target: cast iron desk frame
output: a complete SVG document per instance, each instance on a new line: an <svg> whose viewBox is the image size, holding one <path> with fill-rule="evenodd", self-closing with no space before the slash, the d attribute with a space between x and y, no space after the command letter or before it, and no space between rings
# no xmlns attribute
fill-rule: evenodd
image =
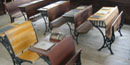
<svg viewBox="0 0 130 65"><path fill-rule="evenodd" d="M93 20L89 20L95 28L97 28L103 37L104 42L102 46L97 50L100 51L104 48L108 48L111 54L113 54L113 52L111 48L111 46L115 39L115 36L112 35L112 39L111 40L104 34L107 32L103 33L104 32L100 29L102 28L106 28L106 24L104 22L106 21L99 21Z"/></svg>
<svg viewBox="0 0 130 65"><path fill-rule="evenodd" d="M113 21L108 21L113 19L112 17L111 19L111 14L113 18L114 15L115 17L117 13L118 15L118 10L117 6L115 7L104 7L102 8L97 12L93 15L92 14L92 19L91 17L87 19L92 23L93 26L97 28L102 35L104 40L104 42L102 46L100 47L102 48L97 49L100 51L104 48L108 48L111 54L113 54L113 52L111 48L112 43L115 41L115 35L113 33L114 32L112 29L112 31L108 29L108 30L107 29L108 27L112 27L112 25ZM111 34L111 38L107 36L109 35L106 35L109 33L107 31L111 31L112 33L109 34ZM105 28L105 33L103 33L103 31L99 28ZM96 17L97 18L94 17L93 19L93 16L99 16L98 18ZM121 30L122 24L118 27L120 27ZM103 13L103 17L102 15ZM104 12L105 11L107 12ZM119 32L120 34L120 31Z"/></svg>

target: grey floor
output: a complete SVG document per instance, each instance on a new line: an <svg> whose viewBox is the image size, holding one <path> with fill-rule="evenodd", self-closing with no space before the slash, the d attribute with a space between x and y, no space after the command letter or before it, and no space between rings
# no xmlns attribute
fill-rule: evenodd
<svg viewBox="0 0 130 65"><path fill-rule="evenodd" d="M79 36L79 45L75 45L76 47L76 49L81 48L82 48L81 58L82 64L83 65L130 65L130 39L129 41L130 37L130 26L126 25L124 25L122 29L123 36L121 38L118 32L115 33L116 37L116 39L112 46L112 47L114 54L115 55L111 55L108 50L109 49L104 49L100 52L96 50L101 47L103 43L103 39L101 35L97 29L93 27L87 34L83 34ZM6 50L3 46L4 45L0 44L0 65L13 65L11 58ZM43 33L45 29L45 25L43 20L41 17L40 19L34 22L33 22L38 38L39 41L43 39L46 36L43 36ZM5 25L10 24L10 21L8 15L4 15L0 16L0 27L4 26ZM54 31L58 31L62 32L66 35L67 35L71 34L69 33L69 29L67 25L65 23L64 25L58 28L55 28ZM39 60L32 64L25 62L26 63L22 63L22 65L47 65L47 64L44 60L40 59ZM22 17L20 18L18 18L15 23L20 23L24 22L24 18ZM103 28L102 30L104 30Z"/></svg>

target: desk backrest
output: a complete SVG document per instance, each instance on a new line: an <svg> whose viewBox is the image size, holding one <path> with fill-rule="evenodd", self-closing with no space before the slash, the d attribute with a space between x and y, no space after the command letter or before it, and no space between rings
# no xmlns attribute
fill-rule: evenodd
<svg viewBox="0 0 130 65"><path fill-rule="evenodd" d="M64 3L59 5L52 8L48 10L47 15L48 13L49 22L50 22L64 14L66 12L70 10L69 7L70 7L70 3L71 2L67 1Z"/></svg>
<svg viewBox="0 0 130 65"><path fill-rule="evenodd" d="M107 32L107 36L110 40L113 34L114 36L114 32L117 31L121 23L121 17L123 13L123 11L121 11L119 15L114 19L112 24L110 28L109 28ZM109 32L108 33L108 31L109 31Z"/></svg>
<svg viewBox="0 0 130 65"><path fill-rule="evenodd" d="M112 28L113 32L117 31L121 23L121 17L123 13L123 12L122 10L115 20L112 25Z"/></svg>
<svg viewBox="0 0 130 65"><path fill-rule="evenodd" d="M75 54L75 47L73 38L70 34L70 36L66 37L61 41L54 46L48 53L51 65L61 65L65 62L67 62L64 60L69 59Z"/></svg>
<svg viewBox="0 0 130 65"><path fill-rule="evenodd" d="M105 27L110 27L115 19L118 15L119 14L119 10L117 6L116 5L110 13L105 21L107 26Z"/></svg>
<svg viewBox="0 0 130 65"><path fill-rule="evenodd" d="M26 49L30 47L32 45L36 43L37 41L36 35L32 25L30 21L27 21L22 24L19 24L19 26L17 26L5 32L5 34L7 37L13 50L15 55L17 55L22 52Z"/></svg>
<svg viewBox="0 0 130 65"><path fill-rule="evenodd" d="M74 16L75 28L76 28L88 19L88 17L92 15L92 5L89 6L88 6L82 11L81 11L75 15Z"/></svg>
<svg viewBox="0 0 130 65"><path fill-rule="evenodd" d="M110 23L108 25L107 23L106 29L106 33L107 37L111 39L112 33L111 27L116 18L118 17L119 13L119 11L117 5L113 11L112 11L110 15L106 21Z"/></svg>
<svg viewBox="0 0 130 65"><path fill-rule="evenodd" d="M18 7L18 6L32 1L33 0L18 0L14 1L7 3L4 4L6 9L10 15L12 15L18 12L20 12L19 8Z"/></svg>

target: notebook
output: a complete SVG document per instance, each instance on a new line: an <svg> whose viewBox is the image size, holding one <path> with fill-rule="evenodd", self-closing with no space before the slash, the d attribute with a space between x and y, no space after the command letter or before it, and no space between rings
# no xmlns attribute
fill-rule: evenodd
<svg viewBox="0 0 130 65"><path fill-rule="evenodd" d="M102 16L96 15L93 15L89 17L93 18L100 18Z"/></svg>
<svg viewBox="0 0 130 65"><path fill-rule="evenodd" d="M52 34L51 32L50 39L53 40L59 40L59 41L63 39L64 37L64 35L63 34L59 32L60 33L56 32L58 33L54 32Z"/></svg>
<svg viewBox="0 0 130 65"><path fill-rule="evenodd" d="M82 10L86 8L86 6L80 6L75 9L77 9Z"/></svg>
<svg viewBox="0 0 130 65"><path fill-rule="evenodd" d="M44 50L48 50L56 44L51 42L45 41L41 41L34 45L35 48L43 49Z"/></svg>
<svg viewBox="0 0 130 65"><path fill-rule="evenodd" d="M104 11L102 10L97 12L99 14L108 14L108 11Z"/></svg>

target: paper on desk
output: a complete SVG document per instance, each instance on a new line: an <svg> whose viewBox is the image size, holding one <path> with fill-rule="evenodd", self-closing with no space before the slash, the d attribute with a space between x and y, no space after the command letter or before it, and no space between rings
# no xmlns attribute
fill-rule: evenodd
<svg viewBox="0 0 130 65"><path fill-rule="evenodd" d="M100 18L102 16L96 15L93 15L89 17L93 18Z"/></svg>
<svg viewBox="0 0 130 65"><path fill-rule="evenodd" d="M108 11L104 11L102 10L97 12L99 14L108 14Z"/></svg>
<svg viewBox="0 0 130 65"><path fill-rule="evenodd" d="M49 49L56 44L54 43L45 41L42 41L38 42L38 43L34 45L34 47L39 48L44 50L48 50Z"/></svg>
<svg viewBox="0 0 130 65"><path fill-rule="evenodd" d="M80 6L75 9L80 9L81 10L85 9L85 6Z"/></svg>
<svg viewBox="0 0 130 65"><path fill-rule="evenodd" d="M109 10L111 8L101 8L104 10Z"/></svg>

